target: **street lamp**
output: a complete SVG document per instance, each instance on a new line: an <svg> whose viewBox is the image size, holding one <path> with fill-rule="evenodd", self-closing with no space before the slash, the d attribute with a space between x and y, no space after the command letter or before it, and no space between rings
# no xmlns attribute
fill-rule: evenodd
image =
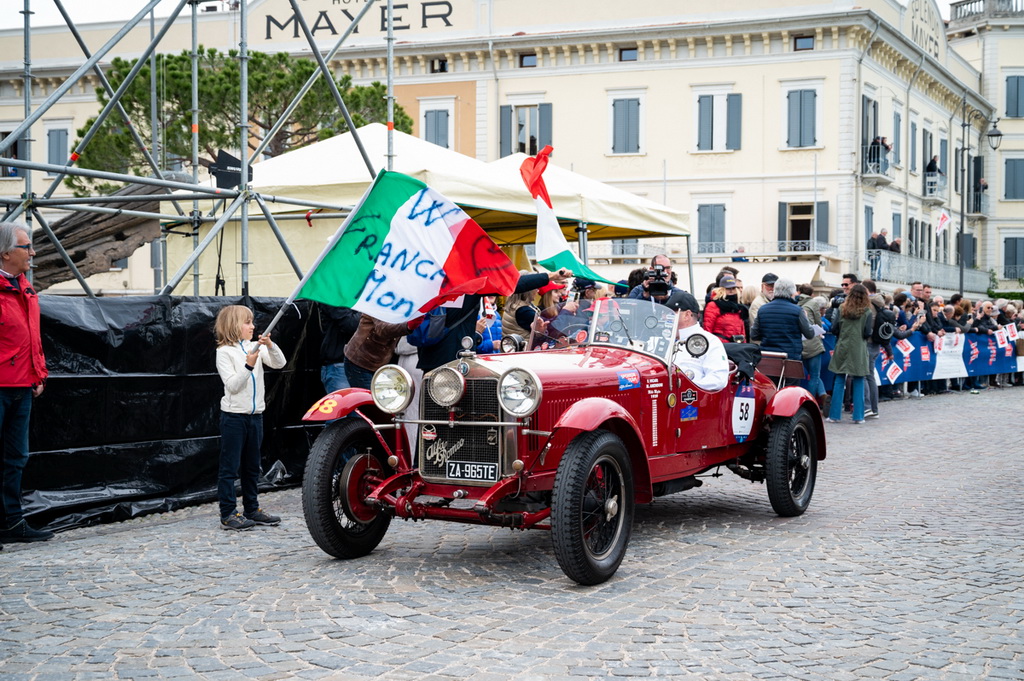
<svg viewBox="0 0 1024 681"><path fill-rule="evenodd" d="M969 108L965 97L963 103L960 176L960 192L961 196L960 219L958 238L959 273L959 292L962 297L964 293L965 265L965 247L966 237L965 226L966 198L968 193L967 178L968 174L967 170L970 159L968 130L974 119L990 120L980 110ZM998 149L1002 140L1002 133L997 126L998 119L992 122L992 127L986 134L989 145L993 151Z"/></svg>

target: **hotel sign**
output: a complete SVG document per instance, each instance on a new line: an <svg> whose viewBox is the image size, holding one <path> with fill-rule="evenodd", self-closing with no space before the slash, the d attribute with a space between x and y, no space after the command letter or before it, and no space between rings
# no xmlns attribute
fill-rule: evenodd
<svg viewBox="0 0 1024 681"><path fill-rule="evenodd" d="M908 10L910 23L909 32L911 39L931 56L940 61L944 60L946 43L944 24L934 0L911 0Z"/></svg>
<svg viewBox="0 0 1024 681"><path fill-rule="evenodd" d="M456 13L451 0L396 0L393 4L393 19L395 32L415 30L433 30L453 27ZM314 37L336 36L344 32L365 5L367 0L306 0L298 4L299 8ZM279 8L268 8L263 21L265 40L298 39L302 31L288 3ZM385 34L387 30L387 2L378 2L378 8L370 10L354 31L354 35L369 34Z"/></svg>

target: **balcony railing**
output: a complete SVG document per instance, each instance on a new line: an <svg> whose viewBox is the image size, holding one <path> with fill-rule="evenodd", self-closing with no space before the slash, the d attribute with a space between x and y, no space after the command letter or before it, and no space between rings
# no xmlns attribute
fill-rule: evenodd
<svg viewBox="0 0 1024 681"><path fill-rule="evenodd" d="M925 172L924 197L936 200L942 200L945 198L947 185L946 180L946 176L940 172Z"/></svg>
<svg viewBox="0 0 1024 681"><path fill-rule="evenodd" d="M1024 265L1004 265L1003 270L1003 279L1014 280L1024 279Z"/></svg>
<svg viewBox="0 0 1024 681"><path fill-rule="evenodd" d="M893 168L890 162L889 153L886 147L879 144L862 145L861 155L862 163L861 171L866 180L870 180L886 182L890 182L894 179Z"/></svg>
<svg viewBox="0 0 1024 681"><path fill-rule="evenodd" d="M964 23L975 23L992 18L1003 18L1024 16L1024 0L967 0L960 2L954 2L950 4L950 23L951 27Z"/></svg>
<svg viewBox="0 0 1024 681"><path fill-rule="evenodd" d="M865 255L870 268L870 277L875 280L905 286L915 281L925 282L936 288L951 290L959 290L960 266L946 264L885 250L867 250ZM983 293L987 290L989 283L989 273L971 268L965 268L964 275L965 292ZM860 256L852 253L849 258L851 263L858 263Z"/></svg>
<svg viewBox="0 0 1024 681"><path fill-rule="evenodd" d="M780 253L812 254L833 253L837 252L837 247L831 244L814 240L776 240L772 241L746 242L698 242L695 247L695 254L704 255L728 255L734 259L770 257Z"/></svg>
<svg viewBox="0 0 1024 681"><path fill-rule="evenodd" d="M989 203L989 196L984 192L976 191L968 194L966 201L967 203L967 213L974 215L989 215L990 206Z"/></svg>

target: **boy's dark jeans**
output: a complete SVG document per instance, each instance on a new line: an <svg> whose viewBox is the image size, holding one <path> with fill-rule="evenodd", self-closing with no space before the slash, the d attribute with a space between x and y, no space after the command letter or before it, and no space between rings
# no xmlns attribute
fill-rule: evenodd
<svg viewBox="0 0 1024 681"><path fill-rule="evenodd" d="M261 454L260 453L263 431L263 423L262 414L242 414L222 412L220 420L221 444L218 484L218 492L221 519L227 518L236 512L237 504L235 489L235 480L240 477L244 514L250 514L259 509L257 496Z"/></svg>

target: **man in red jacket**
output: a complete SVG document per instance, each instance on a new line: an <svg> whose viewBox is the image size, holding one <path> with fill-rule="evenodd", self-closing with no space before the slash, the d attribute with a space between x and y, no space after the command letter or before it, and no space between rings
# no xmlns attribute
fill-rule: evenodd
<svg viewBox="0 0 1024 681"><path fill-rule="evenodd" d="M29 456L29 424L33 397L41 395L48 374L42 349L38 297L25 275L31 269L31 259L34 254L29 228L22 222L0 223L0 449L2 453L2 484L0 488L0 542L31 542L51 539L53 532L33 529L24 519L21 503L21 486L22 474Z"/></svg>

